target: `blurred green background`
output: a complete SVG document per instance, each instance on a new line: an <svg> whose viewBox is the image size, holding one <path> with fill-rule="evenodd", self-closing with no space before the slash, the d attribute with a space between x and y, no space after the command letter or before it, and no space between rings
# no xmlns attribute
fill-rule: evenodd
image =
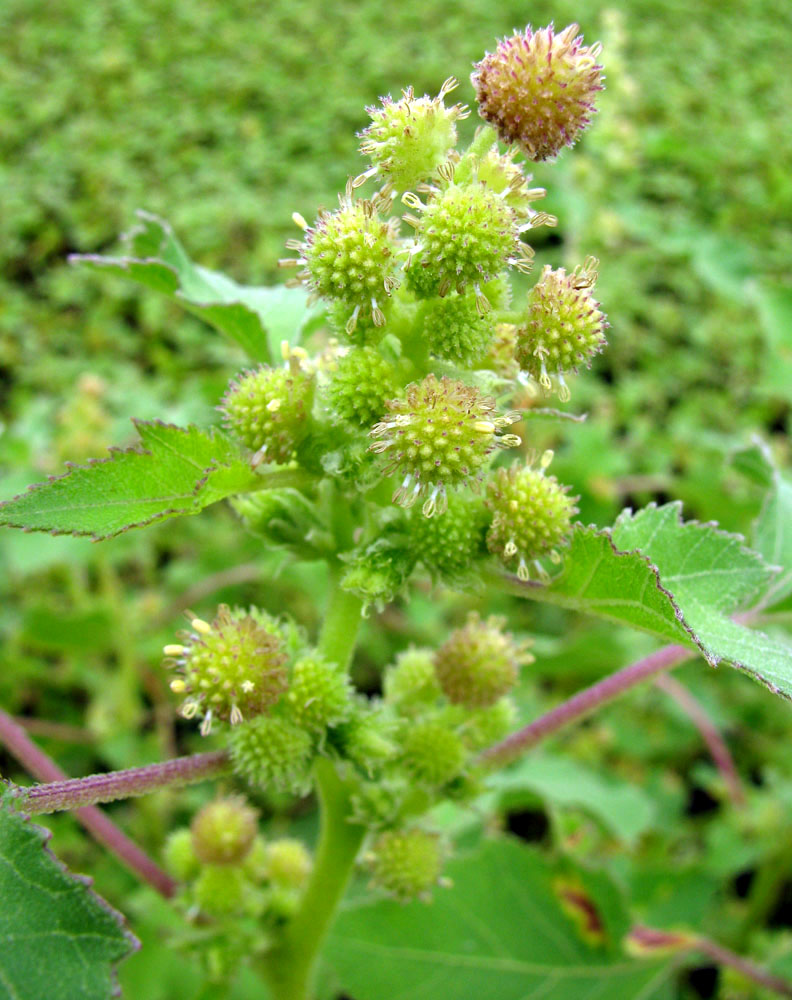
<svg viewBox="0 0 792 1000"><path fill-rule="evenodd" d="M296 209L310 220L363 166L354 133L366 126L365 106L408 85L433 95L450 74L462 81L454 98L471 103L470 65L513 27L578 21L588 42L602 38L608 86L595 124L580 146L534 172L560 225L537 235L537 262L573 266L590 253L602 259L598 296L611 321L610 348L573 386L572 410L590 412L588 423L541 431L559 453L553 470L581 496L582 519L607 525L622 506L681 497L688 517L715 518L730 529L748 531L760 498L729 466L729 452L758 432L787 458L792 402L792 74L792 4L762 0L677 0L573 3L407 0L401 4L171 0L5 0L0 11L0 487L4 499L63 466L133 440L129 416L209 424L222 388L244 359L206 327L154 294L68 265L70 252L109 252L141 207L168 218L195 261L253 285L280 282L276 267ZM0 703L21 718L70 774L136 764L202 745L190 727L175 722L158 653L188 607L207 615L219 600L258 601L265 580L273 611L288 609L309 629L315 626L324 586L320 575L290 567L279 553L261 553L225 508L101 544L5 532L0 539L0 629L4 642ZM736 674L690 668L683 674L735 742L742 773L754 775L763 833L746 849L745 818L720 826L716 869L707 868L711 844L693 793L710 796L717 819L721 791L694 734L653 688L563 743L564 749L636 785L650 765L665 775L655 839L643 844L642 862L660 864L672 841L715 887L701 920L716 923L725 901L739 907L735 878L769 856L786 820L769 805L792 790L792 772L777 748L788 730L789 708ZM649 648L643 640L545 609L520 609L516 627L538 633L539 663L523 698L529 713ZM435 642L466 605L421 593L409 610L399 605L369 620L357 671L366 685L406 641ZM139 934L153 938L159 914L150 897L64 818L52 821L58 851L75 866L95 873L100 891L129 913ZM155 854L172 823L185 820L208 791L199 787L185 794L157 796L111 810ZM146 964L137 959L125 965L129 997L192 996L183 963L152 940ZM275 823L289 805L262 799L262 807ZM0 772L22 779L16 765L0 753ZM711 996L685 980L679 996ZM614 865L627 880L631 862L622 856Z"/></svg>

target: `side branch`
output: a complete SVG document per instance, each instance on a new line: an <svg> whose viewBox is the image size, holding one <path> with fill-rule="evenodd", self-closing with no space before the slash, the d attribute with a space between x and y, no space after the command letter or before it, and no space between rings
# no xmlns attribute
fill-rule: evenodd
<svg viewBox="0 0 792 1000"><path fill-rule="evenodd" d="M560 729L579 720L603 704L613 700L631 688L664 671L668 670L696 654L689 648L679 645L670 645L612 674L564 702L527 725L486 750L480 756L480 761L488 767L506 765Z"/></svg>

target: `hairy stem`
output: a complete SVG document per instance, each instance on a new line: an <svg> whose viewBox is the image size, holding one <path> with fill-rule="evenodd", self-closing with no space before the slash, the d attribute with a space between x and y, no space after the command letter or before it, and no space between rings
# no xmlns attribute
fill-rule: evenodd
<svg viewBox="0 0 792 1000"><path fill-rule="evenodd" d="M227 751L219 750L177 758L161 763L124 770L53 782L25 789L22 794L25 811L32 814L50 813L142 795L166 787L181 786L226 773L231 768Z"/></svg>
<svg viewBox="0 0 792 1000"><path fill-rule="evenodd" d="M495 129L488 125L483 125L477 131L473 140L456 168L454 178L457 183L462 184L469 180L475 161L486 154L493 145L497 145L498 137Z"/></svg>
<svg viewBox="0 0 792 1000"><path fill-rule="evenodd" d="M75 811L74 816L95 839L118 857L121 862L140 878L151 885L162 895L169 899L176 890L176 883L96 806L86 806ZM66 775L51 758L37 747L7 713L0 709L0 740L14 757L35 777L43 781L66 781Z"/></svg>
<svg viewBox="0 0 792 1000"><path fill-rule="evenodd" d="M613 700L633 687L695 655L693 651L680 645L669 645L595 683L483 752L479 759L488 767L502 766L510 762L562 728L579 720L600 706Z"/></svg>
<svg viewBox="0 0 792 1000"><path fill-rule="evenodd" d="M315 769L321 816L321 832L312 875L298 911L286 930L280 943L263 961L262 970L276 1000L310 1000L320 949L329 931L348 882L366 831L363 826L349 822L349 790L337 775L333 762L320 758Z"/></svg>
<svg viewBox="0 0 792 1000"><path fill-rule="evenodd" d="M331 572L331 587L328 605L319 638L318 649L322 656L344 669L348 668L356 644L359 627L361 621L363 602L357 597L341 588L338 579L339 573Z"/></svg>
<svg viewBox="0 0 792 1000"><path fill-rule="evenodd" d="M720 733L698 700L677 680L669 676L662 675L655 679L655 685L672 698L688 716L697 728L706 744L714 763L722 776L730 797L734 805L741 808L745 806L745 797L737 769L728 747Z"/></svg>

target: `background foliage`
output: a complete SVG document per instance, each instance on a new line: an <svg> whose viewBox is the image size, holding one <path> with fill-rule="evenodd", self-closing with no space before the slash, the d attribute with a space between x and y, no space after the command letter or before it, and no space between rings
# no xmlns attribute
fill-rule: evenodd
<svg viewBox="0 0 792 1000"><path fill-rule="evenodd" d="M67 254L109 252L139 207L168 217L194 260L248 284L273 284L294 209L310 219L361 168L353 133L366 124L363 106L408 84L432 94L452 72L462 80L461 99L470 100L467 69L493 41L527 18L522 3L342 3L329 8L307 0L256 5L195 0L109 0L101 4L7 0L0 10L0 391L2 496L136 437L128 416L210 424L211 408L243 357L200 322L151 292L67 265ZM588 422L549 429L535 421L537 443L558 447L554 472L580 493L583 522L610 523L623 506L681 497L687 514L748 533L762 492L727 459L757 431L788 461L792 382L792 136L785 120L792 101L792 8L761 3L626 0L621 6L541 1L529 10L533 23L580 21L587 40L603 37L608 87L597 124L578 149L536 173L561 224L538 248L538 263L576 263L590 252L603 259L598 292L612 323L611 347L573 388L572 409L590 411ZM546 777L510 781L497 798L503 826L539 846L596 858L633 900L634 917L662 926L690 925L791 969L792 861L788 855L792 773L785 751L790 707L734 672L711 671L699 660L678 672L727 736L747 790L747 806L734 810L694 728L667 695L650 685L549 746L541 759ZM5 649L0 702L27 724L70 774L144 763L200 744L191 728L175 721L158 655L187 607L207 615L217 601L259 602L266 579L269 610L289 609L308 628L314 627L325 581L251 545L220 505L198 517L101 543L6 532L0 538L0 623ZM519 630L536 634L538 658L521 694L525 718L652 647L633 633L503 597L495 601ZM127 960L120 972L128 996L197 997L202 986L180 956L156 940L168 912L64 818L51 820L56 852L74 868L93 872L100 893L129 915L147 957ZM379 670L406 642L435 643L476 599L447 599L426 590L407 608L397 605L369 621L356 668L360 686L375 691ZM173 823L186 821L209 790L200 786L183 793L156 795L110 811L156 855ZM727 976L688 967L668 989L679 998L754 996ZM272 827L312 835L311 809L269 796L260 803ZM618 811L652 820L625 833ZM23 780L12 761L0 753L1 773ZM254 996L243 977L235 995Z"/></svg>

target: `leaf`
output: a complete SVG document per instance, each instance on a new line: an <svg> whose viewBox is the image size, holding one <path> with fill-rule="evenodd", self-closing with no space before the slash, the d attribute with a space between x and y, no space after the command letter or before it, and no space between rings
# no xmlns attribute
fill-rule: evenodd
<svg viewBox="0 0 792 1000"><path fill-rule="evenodd" d="M96 269L113 271L171 297L188 311L202 319L235 341L255 361L270 363L280 356L280 341L296 342L304 326L313 322L317 310L307 311L307 292L300 288L244 286L219 273L196 265L189 258L167 222L146 212L139 212L140 225L124 237L130 254L119 257L92 255L72 255L69 261Z"/></svg>
<svg viewBox="0 0 792 1000"><path fill-rule="evenodd" d="M773 483L766 496L754 529L754 547L771 563L780 567L781 571L770 583L760 603L765 608L779 603L792 593L792 481L774 467L773 472Z"/></svg>
<svg viewBox="0 0 792 1000"><path fill-rule="evenodd" d="M114 965L138 947L138 942L123 926L123 918L91 891L86 880L71 875L45 846L50 834L12 810L7 799L0 802L0 941L0 1000L75 1000L105 1000L116 993Z"/></svg>
<svg viewBox="0 0 792 1000"><path fill-rule="evenodd" d="M261 481L233 444L217 431L203 432L194 427L184 429L156 422L135 422L142 444L142 450L112 450L109 458L97 460L85 466L73 466L63 475L31 487L27 492L0 505L0 523L31 530L49 531L53 534L89 535L95 540L105 539L131 528L144 526L169 517L198 513L201 509L230 495L257 488Z"/></svg>
<svg viewBox="0 0 792 1000"><path fill-rule="evenodd" d="M703 654L713 666L724 660L747 672L775 692L792 698L792 646L779 639L745 627L728 617L766 591L776 571L757 554L744 547L742 538L719 530L713 525L681 521L681 504L674 503L662 507L650 506L635 514L625 510L619 517L612 531L613 542L621 549L641 549L656 567L663 585L671 593Z"/></svg>
<svg viewBox="0 0 792 1000"><path fill-rule="evenodd" d="M574 761L563 758L533 754L524 758L514 767L490 775L487 784L499 793L529 790L553 805L579 807L590 813L613 835L629 845L634 845L638 837L652 827L655 816L654 804L646 792L633 785L607 780L596 772Z"/></svg>
<svg viewBox="0 0 792 1000"><path fill-rule="evenodd" d="M792 286L767 282L757 282L752 291L762 328L765 335L765 347L763 360L763 370L758 387L773 397L792 402Z"/></svg>
<svg viewBox="0 0 792 1000"><path fill-rule="evenodd" d="M445 1000L524 1000L532 996L568 1000L666 1000L670 995L667 985L673 971L670 965L629 960L622 953L620 939L627 926L621 901L604 876L587 874L561 866L512 840L487 841L475 854L461 857L447 867L454 888L436 891L433 903L366 902L343 911L328 942L327 959L337 973L344 990L359 1000L420 1000L439 995ZM591 928L592 921L597 933L581 934L581 926Z"/></svg>
<svg viewBox="0 0 792 1000"><path fill-rule="evenodd" d="M680 521L681 504L673 503L662 507L650 506L636 514L625 510L610 531L577 525L567 549L562 572L547 585L508 579L507 587L514 593L625 624L698 649L713 666L725 660L750 674L776 693L792 698L792 645L736 623L728 616L765 592L776 571L760 555L745 548L741 538L718 530L714 525Z"/></svg>

